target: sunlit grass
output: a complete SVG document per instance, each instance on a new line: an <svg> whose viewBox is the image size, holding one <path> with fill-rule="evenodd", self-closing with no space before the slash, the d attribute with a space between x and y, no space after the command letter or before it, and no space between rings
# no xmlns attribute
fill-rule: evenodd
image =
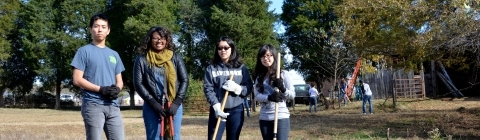
<svg viewBox="0 0 480 140"><path fill-rule="evenodd" d="M452 135L454 139L480 139L478 131L480 127L480 102L475 98L451 99L431 99L417 100L399 99L397 103L397 109L392 109L392 100L374 100L374 114L361 115L361 101L350 102L346 107L335 104L335 109L325 110L324 106L318 106L318 113L308 113L308 106L296 105L294 111L291 107L291 128L289 139L294 140L339 139L386 139L387 135L391 139L429 139L428 131L438 128L442 138ZM62 140L69 139L85 139L84 125L79 111L63 111L47 109L9 109L1 108L0 113L0 139L54 139ZM181 135L183 140L207 139L207 129L208 117L204 115L184 115ZM141 110L122 110L126 139L131 140L145 140L145 132ZM258 112L253 112L250 118L246 117L240 138L247 140L262 140L258 124Z"/></svg>

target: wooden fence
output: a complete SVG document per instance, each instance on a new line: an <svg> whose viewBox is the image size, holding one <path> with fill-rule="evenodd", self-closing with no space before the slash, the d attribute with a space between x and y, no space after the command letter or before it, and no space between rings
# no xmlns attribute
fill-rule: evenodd
<svg viewBox="0 0 480 140"><path fill-rule="evenodd" d="M196 96L191 96L187 97L188 99L184 101L183 106L185 114L186 113L194 115L208 115L209 113L210 104L207 102L204 95L194 95ZM248 102L250 103L249 107L250 111L255 112L255 110L256 102ZM246 108L245 109L246 111Z"/></svg>
<svg viewBox="0 0 480 140"><path fill-rule="evenodd" d="M365 83L369 84L371 91L372 89L373 98L378 99L393 98L394 96L397 98L425 98L425 82L424 78L423 71L420 71L420 75L414 75L414 72L411 70L406 72L403 70L392 71L388 70L380 70L376 72L369 74L364 74L362 78Z"/></svg>
<svg viewBox="0 0 480 140"><path fill-rule="evenodd" d="M393 72L389 70L380 70L374 73L363 74L363 75L361 79L370 86L370 88L372 92L372 98L377 99L379 99L392 98L393 88Z"/></svg>
<svg viewBox="0 0 480 140"><path fill-rule="evenodd" d="M204 115L209 113L209 108L210 106L208 102L206 101L205 96L189 96L187 100L183 103L184 112L186 113L193 114L197 114Z"/></svg>

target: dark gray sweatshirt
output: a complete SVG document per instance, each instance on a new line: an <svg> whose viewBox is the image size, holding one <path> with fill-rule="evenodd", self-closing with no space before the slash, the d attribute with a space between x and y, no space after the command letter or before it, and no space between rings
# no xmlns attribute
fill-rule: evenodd
<svg viewBox="0 0 480 140"><path fill-rule="evenodd" d="M224 63L220 63L215 68L213 65L209 65L206 70L204 80L204 91L207 101L211 106L217 103L221 103L223 101L226 91L222 87L227 80L229 80L231 74L233 74L233 81L241 86L242 90L240 95L236 95L236 94L229 91L227 101L225 105L225 109L230 109L242 104L247 96L251 93L253 85L250 75L247 68L243 65L238 68L229 68L224 65Z"/></svg>

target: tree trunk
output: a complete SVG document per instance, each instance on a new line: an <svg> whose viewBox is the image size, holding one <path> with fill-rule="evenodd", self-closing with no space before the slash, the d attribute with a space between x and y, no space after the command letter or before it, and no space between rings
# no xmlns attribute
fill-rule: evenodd
<svg viewBox="0 0 480 140"><path fill-rule="evenodd" d="M54 109L59 110L61 109L60 98L61 91L62 89L61 80L57 79L55 85L56 100L55 107Z"/></svg>
<svg viewBox="0 0 480 140"><path fill-rule="evenodd" d="M135 95L135 91L134 86L132 81L131 81L127 83L129 86L130 102L129 100L130 104L130 109L133 110L135 106L135 97L134 99Z"/></svg>
<svg viewBox="0 0 480 140"><path fill-rule="evenodd" d="M5 100L3 95L4 95L5 90L6 92L6 88L1 88L0 91L0 108L3 108L5 105L4 99Z"/></svg>

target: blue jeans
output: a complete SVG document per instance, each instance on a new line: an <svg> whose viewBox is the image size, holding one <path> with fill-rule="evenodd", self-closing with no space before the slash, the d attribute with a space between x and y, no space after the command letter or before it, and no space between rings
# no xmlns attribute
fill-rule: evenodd
<svg viewBox="0 0 480 140"><path fill-rule="evenodd" d="M347 103L347 98L345 93L341 93L340 95L342 99L343 98L344 105L348 104Z"/></svg>
<svg viewBox="0 0 480 140"><path fill-rule="evenodd" d="M124 130L124 126L122 120L122 116L119 107L111 105L101 105L96 103L92 103L84 102L81 108L81 112L85 126L86 134L86 140L98 140L102 139L102 128L105 133L107 139L124 140L125 138Z"/></svg>
<svg viewBox="0 0 480 140"><path fill-rule="evenodd" d="M373 108L372 99L372 95L363 95L363 107L362 109L363 113L366 113L366 104L367 100L369 104L369 112L372 113L373 113Z"/></svg>
<svg viewBox="0 0 480 140"><path fill-rule="evenodd" d="M249 108L250 110L249 105L249 100L245 99L244 101L245 109L246 107L247 117L250 117L250 112Z"/></svg>
<svg viewBox="0 0 480 140"><path fill-rule="evenodd" d="M143 107L143 113L142 113L144 121L146 133L146 136L147 140L160 140L160 128L160 119L156 112L147 104L144 104ZM180 105L177 111L175 116L173 118L174 136L174 140L179 140L182 138L180 137L181 131L181 125L183 113L183 105Z"/></svg>
<svg viewBox="0 0 480 140"><path fill-rule="evenodd" d="M287 140L289 135L290 127L290 119L288 118L284 118L286 119L278 119L277 134L277 140ZM273 121L260 120L259 123L261 133L264 140L271 140L273 139L273 135L274 129L273 131L274 125L274 121L272 120Z"/></svg>
<svg viewBox="0 0 480 140"><path fill-rule="evenodd" d="M223 132L225 132L224 131L226 127L226 134L227 140L238 140L240 135L241 131L244 121L245 116L244 115L244 107L241 103L239 106L229 109L224 109L225 114L226 113L230 113L230 114L226 119L226 121L221 121L217 133L216 140L221 140ZM212 107L210 107L210 111L208 123L208 140L212 140L216 125L218 118L216 118L215 113L215 112Z"/></svg>
<svg viewBox="0 0 480 140"><path fill-rule="evenodd" d="M314 97L310 97L310 103L309 110L310 114L312 111L311 110L313 105L314 107L314 111L317 112L317 97L316 96Z"/></svg>

